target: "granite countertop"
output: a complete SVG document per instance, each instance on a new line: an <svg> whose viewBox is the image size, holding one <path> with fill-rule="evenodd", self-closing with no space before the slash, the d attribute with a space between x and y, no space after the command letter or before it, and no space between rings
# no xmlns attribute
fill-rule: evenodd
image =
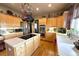
<svg viewBox="0 0 79 59"><path fill-rule="evenodd" d="M17 45L26 41L20 38L16 37L17 38L7 39L9 40L4 40L5 43L13 47L19 46Z"/></svg>
<svg viewBox="0 0 79 59"><path fill-rule="evenodd" d="M14 37L16 38L7 39L9 40L4 40L5 43L13 47L19 46L18 45L23 43L27 41L23 39L18 37ZM32 34L38 35L40 34L33 33ZM30 39L30 38L29 37L29 39Z"/></svg>
<svg viewBox="0 0 79 59"><path fill-rule="evenodd" d="M56 37L57 37L57 41L58 49L58 54L61 56L79 56L79 50L76 49L74 44L72 43L76 40L75 39L71 39L66 35L60 34L58 33Z"/></svg>

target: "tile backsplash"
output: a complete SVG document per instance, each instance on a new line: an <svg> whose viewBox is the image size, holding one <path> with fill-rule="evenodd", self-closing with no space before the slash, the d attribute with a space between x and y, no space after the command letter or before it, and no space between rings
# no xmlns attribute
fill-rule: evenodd
<svg viewBox="0 0 79 59"><path fill-rule="evenodd" d="M8 29L2 28L4 29L0 28L0 35L3 35L15 32L22 32L22 29L21 28L15 29Z"/></svg>

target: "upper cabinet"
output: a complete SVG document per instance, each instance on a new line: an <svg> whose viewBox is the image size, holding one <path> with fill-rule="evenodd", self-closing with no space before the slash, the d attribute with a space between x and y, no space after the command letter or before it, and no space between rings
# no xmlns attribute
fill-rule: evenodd
<svg viewBox="0 0 79 59"><path fill-rule="evenodd" d="M47 27L63 27L64 25L64 17L62 16L57 16L59 17L48 18L47 21Z"/></svg>
<svg viewBox="0 0 79 59"><path fill-rule="evenodd" d="M60 27L64 27L64 17L62 16L58 16L56 19L56 26L60 28Z"/></svg>
<svg viewBox="0 0 79 59"><path fill-rule="evenodd" d="M46 25L47 18L40 18L39 21L39 25Z"/></svg>
<svg viewBox="0 0 79 59"><path fill-rule="evenodd" d="M47 26L50 27L56 27L56 18L48 18L47 21Z"/></svg>
<svg viewBox="0 0 79 59"><path fill-rule="evenodd" d="M0 26L2 27L6 27L11 28L20 27L20 22L22 21L21 18L16 17L8 15L2 14L0 12Z"/></svg>

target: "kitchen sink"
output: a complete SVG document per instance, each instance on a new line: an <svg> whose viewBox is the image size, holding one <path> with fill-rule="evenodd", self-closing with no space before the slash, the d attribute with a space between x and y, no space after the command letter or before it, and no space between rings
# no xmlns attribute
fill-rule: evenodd
<svg viewBox="0 0 79 59"><path fill-rule="evenodd" d="M29 35L24 35L18 38L21 38L25 40L26 40L37 35L34 34L27 34Z"/></svg>

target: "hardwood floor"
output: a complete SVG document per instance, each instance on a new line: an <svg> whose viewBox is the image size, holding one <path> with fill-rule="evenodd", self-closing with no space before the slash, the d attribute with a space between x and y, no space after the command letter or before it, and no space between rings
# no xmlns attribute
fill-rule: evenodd
<svg viewBox="0 0 79 59"><path fill-rule="evenodd" d="M47 38L43 38L41 37L40 45L37 49L32 55L33 56L57 56L57 50L56 39L53 39L53 41L44 40ZM0 56L6 56L6 50L2 50L4 51L0 51ZM52 37L48 38L46 39L52 39Z"/></svg>
<svg viewBox="0 0 79 59"><path fill-rule="evenodd" d="M34 52L32 56L57 56L57 49L56 45L51 42L46 41L42 41L41 39L41 43L37 50Z"/></svg>
<svg viewBox="0 0 79 59"><path fill-rule="evenodd" d="M6 56L6 50L2 50L4 51L0 51L0 56Z"/></svg>

